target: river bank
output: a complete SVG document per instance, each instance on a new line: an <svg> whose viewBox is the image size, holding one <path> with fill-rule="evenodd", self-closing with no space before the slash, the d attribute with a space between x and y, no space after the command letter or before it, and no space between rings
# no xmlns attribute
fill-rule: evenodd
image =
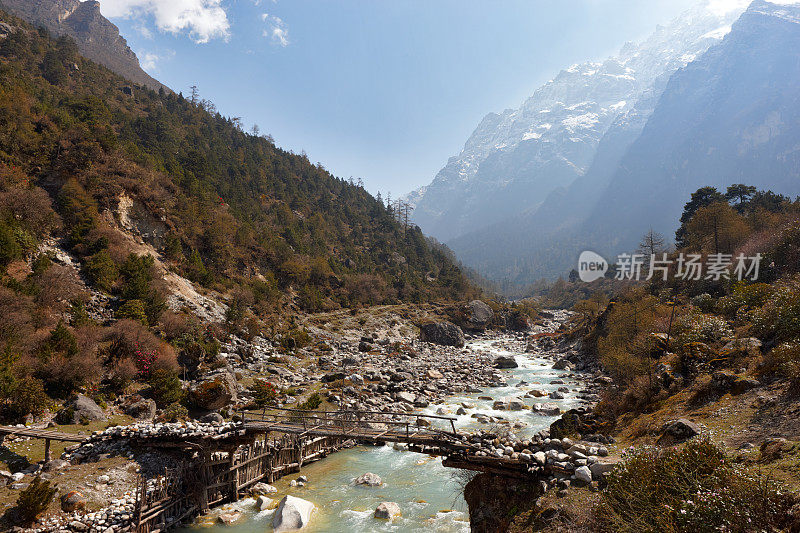
<svg viewBox="0 0 800 533"><path fill-rule="evenodd" d="M307 531L413 531L465 532L470 530L468 509L462 493L465 483L472 477L459 471L443 467L439 459L405 451L401 445L375 447L362 446L340 452L306 468L300 473L309 480L299 487L292 483L298 475L292 475L277 481L275 498L291 495L313 502L317 508ZM451 386L462 390L433 398L427 405L414 408L418 413L454 415L457 429L469 432L484 430L501 431L510 438L521 439L533 437L557 419L560 412L586 405L594 400L594 374L576 372L555 364L573 349L566 346L541 349L531 345L530 335L484 334L468 340L464 348L458 351L460 357L482 362L487 375L492 375L492 386L479 388L450 381ZM211 531L237 531L242 533L269 530L273 510L254 511L254 500L247 499L223 507L198 520L188 531L211 527ZM372 513L381 501L398 502L403 516L390 522L375 519ZM381 477L382 483L379 487L356 486L352 480L366 472L372 472ZM242 518L233 525L216 524L218 517L235 509L242 512ZM496 369L494 363L499 358L514 359L517 368ZM543 398L557 410L535 410ZM443 348L430 346L430 353L443 353ZM551 331L558 326L554 322L547 330ZM446 368L449 374L459 368ZM376 389L377 396L385 394Z"/></svg>

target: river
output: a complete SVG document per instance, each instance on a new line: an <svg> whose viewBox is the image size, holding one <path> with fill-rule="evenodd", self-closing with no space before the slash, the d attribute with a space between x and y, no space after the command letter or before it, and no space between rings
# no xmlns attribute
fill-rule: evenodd
<svg viewBox="0 0 800 533"><path fill-rule="evenodd" d="M396 449L390 445L376 447L361 446L339 452L303 468L300 473L287 476L273 484L278 490L275 499L290 494L313 502L317 507L310 524L304 531L310 533L367 533L371 532L448 533L464 533L469 531L467 507L462 495L463 482L458 470L442 467L440 459ZM567 377L570 372L552 370L552 361L529 354L513 353L501 338L475 340L467 344L468 349L515 356L520 368L501 371L509 385L485 390L481 393L460 395L449 398L445 404L430 407L421 411L431 415L441 406L452 417L462 402L476 404L465 415L457 416L456 428L468 430L487 428L470 416L475 412L525 423L525 428L512 430L519 437L525 437L547 427L557 418L537 415L528 410L516 411L497 411L492 408L493 401L477 398L490 396L495 399L522 395L531 388L550 392L566 385L570 390L563 400L524 398L528 406L539 400L556 403L564 410L582 404L577 397L580 383ZM273 511L253 512L253 500L246 499L214 510L184 532L196 532L201 529L210 533L261 533L270 531ZM391 522L376 519L371 515L381 501L397 502L402 510L402 517ZM235 507L246 515L237 523L228 527L215 523L218 514ZM354 486L353 479L366 472L372 472L380 476L384 484L380 487ZM305 487L290 487L290 482L302 474L309 480ZM552 384L559 379L566 383ZM528 385L517 386L522 380Z"/></svg>

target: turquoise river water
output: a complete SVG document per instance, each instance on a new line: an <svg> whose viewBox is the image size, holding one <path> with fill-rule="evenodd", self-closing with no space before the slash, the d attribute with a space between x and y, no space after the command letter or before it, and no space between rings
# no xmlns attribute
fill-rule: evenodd
<svg viewBox="0 0 800 533"><path fill-rule="evenodd" d="M461 493L463 487L458 478L458 471L443 467L440 459L387 446L359 447L339 452L303 468L301 473L288 476L274 483L279 492L271 497L278 499L288 494L314 502L316 508L310 524L303 531L309 533L360 533L383 532L418 533L469 533L467 505ZM497 340L479 340L468 343L467 348L476 351L488 351L497 355L515 355L520 368L501 371L508 382L506 387L486 389L481 394L464 394L449 398L445 404L433 406L420 411L431 414L442 406L453 417L461 402L473 402L477 407L458 417L456 428L475 430L483 427L470 416L476 412L526 423L526 428L513 431L520 438L548 427L556 418L537 415L528 410L516 411L494 411L490 400L479 400L477 396L490 396L498 400L508 396L520 396L530 389L552 391L565 385L550 383L556 379L562 379L570 389L563 400L527 399L528 405L538 401L556 402L563 410L578 405L577 393L578 383L566 377L568 372L552 370L552 361L540 358L535 355L509 352ZM232 533L262 533L272 531L271 522L273 511L253 512L253 500L245 499L214 510L183 532ZM399 503L403 516L391 522L375 519L372 512L382 500ZM246 515L237 523L228 527L216 523L216 516L232 508L240 509ZM354 486L353 479L366 472L372 472L382 477L382 487ZM309 480L305 487L289 487L290 481L302 474ZM516 386L520 381L525 381L528 385Z"/></svg>

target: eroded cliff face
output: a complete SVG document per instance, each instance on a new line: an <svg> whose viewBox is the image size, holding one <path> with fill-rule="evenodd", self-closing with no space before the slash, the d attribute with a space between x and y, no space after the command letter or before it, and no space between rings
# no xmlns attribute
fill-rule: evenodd
<svg viewBox="0 0 800 533"><path fill-rule="evenodd" d="M56 35L68 35L76 41L82 55L105 66L116 73L138 84L157 90L163 87L166 91L168 88L142 70L137 57L120 34L118 28L101 14L99 1L91 0L86 1L74 0L0 0L0 7L33 24L43 26Z"/></svg>
<svg viewBox="0 0 800 533"><path fill-rule="evenodd" d="M495 475L482 473L476 476L465 486L464 496L469 508L471 531L475 533L503 533L509 531L519 512L534 507L538 498L543 494L538 484L524 482Z"/></svg>

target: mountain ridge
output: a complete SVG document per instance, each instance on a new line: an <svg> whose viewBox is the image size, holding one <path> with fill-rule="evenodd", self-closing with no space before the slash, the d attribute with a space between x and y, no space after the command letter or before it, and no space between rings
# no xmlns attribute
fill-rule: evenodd
<svg viewBox="0 0 800 533"><path fill-rule="evenodd" d="M623 123L607 132L591 170L568 189L552 195L540 209L507 220L487 230L472 233L448 243L464 263L492 278L505 278L523 285L543 277L553 278L573 268L580 250L591 249L613 258L615 254L634 251L641 236L651 228L670 237L683 206L692 191L707 185L721 187L744 182L785 194L799 194L796 166L799 132L791 126L798 120L794 110L798 85L796 59L787 51L800 45L795 16L800 14L800 7L777 5L758 0L737 20L724 40L693 62L670 76L645 123L632 128ZM619 143L610 138L612 134L625 137Z"/></svg>
<svg viewBox="0 0 800 533"><path fill-rule="evenodd" d="M66 35L74 39L82 55L106 67L125 78L156 91L162 89L169 92L168 87L152 77L142 69L137 56L130 48L116 26L101 14L99 1L92 0L0 0L0 7L34 25L41 25L56 36Z"/></svg>
<svg viewBox="0 0 800 533"><path fill-rule="evenodd" d="M666 26L659 26L649 38L639 44L628 43L621 48L619 55L600 62L588 62L571 66L540 87L517 109L487 114L466 142L460 154L449 159L447 164L436 176L418 203L412 218L423 230L444 242L537 206L551 191L567 186L586 172L591 164L600 139L619 116L627 112L664 72L674 72L718 41L735 19L736 10L720 16L701 6L685 13Z"/></svg>

